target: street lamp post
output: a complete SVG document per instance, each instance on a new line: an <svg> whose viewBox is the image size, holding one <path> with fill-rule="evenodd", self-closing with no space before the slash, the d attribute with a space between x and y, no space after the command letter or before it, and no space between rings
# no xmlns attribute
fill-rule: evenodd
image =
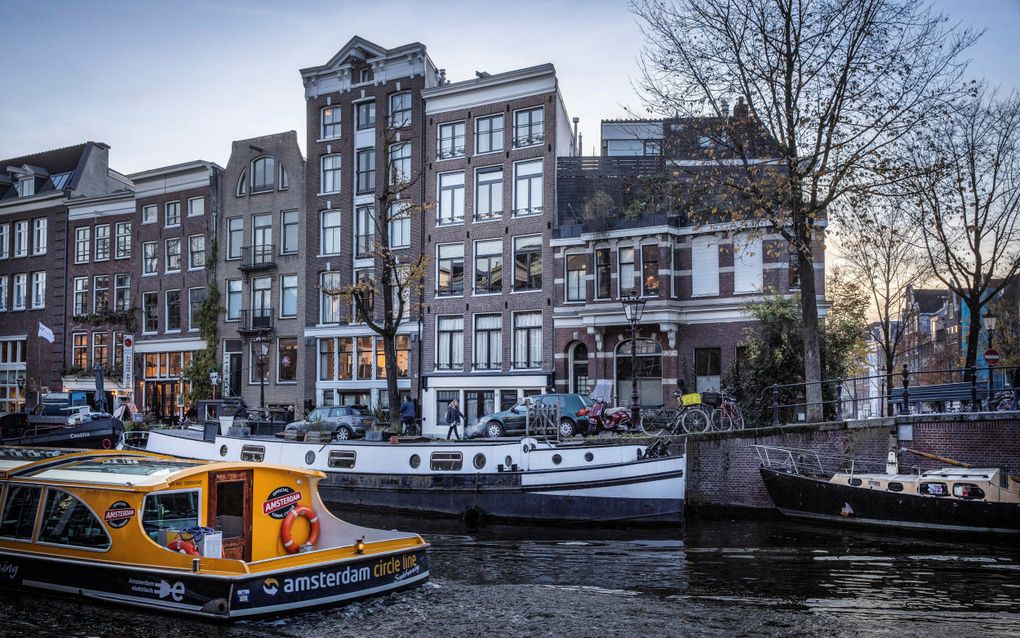
<svg viewBox="0 0 1020 638"><path fill-rule="evenodd" d="M260 410L265 410L265 399L264 395L265 381L265 370L269 347L265 342L261 342L258 348L257 361L257 365L259 373L260 385Z"/></svg>
<svg viewBox="0 0 1020 638"><path fill-rule="evenodd" d="M637 327L640 322L646 300L640 297L635 288L629 296L625 296L621 299L626 317L631 327L631 369L632 383L631 412L634 423L639 427L641 426L640 411L640 405L637 380L636 353L636 347Z"/></svg>
<svg viewBox="0 0 1020 638"><path fill-rule="evenodd" d="M16 379L17 386L19 390L19 394L24 408L27 408L27 401L25 395L26 378L23 374L19 374Z"/></svg>
<svg viewBox="0 0 1020 638"><path fill-rule="evenodd" d="M996 327L997 321L997 316L994 312L986 311L982 318L987 338L988 350L993 350L993 333ZM988 370L988 410L994 410L993 401L993 366L986 363Z"/></svg>

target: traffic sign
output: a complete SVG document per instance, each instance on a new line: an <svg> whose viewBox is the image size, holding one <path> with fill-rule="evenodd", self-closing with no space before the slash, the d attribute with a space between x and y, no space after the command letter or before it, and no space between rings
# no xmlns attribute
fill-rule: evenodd
<svg viewBox="0 0 1020 638"><path fill-rule="evenodd" d="M1000 355L998 351L994 349L990 348L984 352L984 357L985 363L989 366L995 366L1000 360Z"/></svg>

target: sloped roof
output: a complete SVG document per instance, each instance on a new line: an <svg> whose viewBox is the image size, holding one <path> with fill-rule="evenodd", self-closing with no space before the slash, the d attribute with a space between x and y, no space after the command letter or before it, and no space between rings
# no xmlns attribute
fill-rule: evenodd
<svg viewBox="0 0 1020 638"><path fill-rule="evenodd" d="M947 297L947 291L940 289L913 289L912 294L912 300L917 306L919 314L933 314L939 311L943 306Z"/></svg>
<svg viewBox="0 0 1020 638"><path fill-rule="evenodd" d="M45 183L36 184L35 195L76 187L80 168L85 161L90 148L105 145L94 142L86 142L81 144L35 153L23 156L0 160L0 175L7 177L7 168L21 168L26 166L44 169L49 176ZM19 197L15 179L9 184L0 183L0 200L4 200Z"/></svg>

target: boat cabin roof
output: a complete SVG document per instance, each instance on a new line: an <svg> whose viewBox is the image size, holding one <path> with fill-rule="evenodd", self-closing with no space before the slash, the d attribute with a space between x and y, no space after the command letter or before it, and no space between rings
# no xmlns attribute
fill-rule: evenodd
<svg viewBox="0 0 1020 638"><path fill-rule="evenodd" d="M927 471L922 474L922 478L942 478L954 480L969 479L991 481L997 480L998 476L1000 470L995 468L974 468L950 467Z"/></svg>
<svg viewBox="0 0 1020 638"><path fill-rule="evenodd" d="M161 488L188 476L229 469L252 469L252 464L240 462L222 463L181 459L148 452L101 450L77 451L41 448L0 448L0 480L23 479L40 482L87 484L92 487L131 488L147 491ZM301 470L296 468L278 468L311 476L322 476L321 472ZM275 466L260 465L266 468Z"/></svg>

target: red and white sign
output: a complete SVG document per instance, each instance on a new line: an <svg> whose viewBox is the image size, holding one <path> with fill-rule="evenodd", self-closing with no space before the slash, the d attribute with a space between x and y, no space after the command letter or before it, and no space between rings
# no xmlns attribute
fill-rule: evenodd
<svg viewBox="0 0 1020 638"><path fill-rule="evenodd" d="M984 352L984 358L986 365L993 366L997 365L1000 360L1000 355L998 351L994 349L990 348Z"/></svg>
<svg viewBox="0 0 1020 638"><path fill-rule="evenodd" d="M120 528L126 525L131 518L135 516L136 510L124 501L118 501L110 506L104 513L104 520L111 528Z"/></svg>
<svg viewBox="0 0 1020 638"><path fill-rule="evenodd" d="M302 496L301 492L292 492L269 499L263 503L263 510L264 514L269 514L290 506L301 500Z"/></svg>

